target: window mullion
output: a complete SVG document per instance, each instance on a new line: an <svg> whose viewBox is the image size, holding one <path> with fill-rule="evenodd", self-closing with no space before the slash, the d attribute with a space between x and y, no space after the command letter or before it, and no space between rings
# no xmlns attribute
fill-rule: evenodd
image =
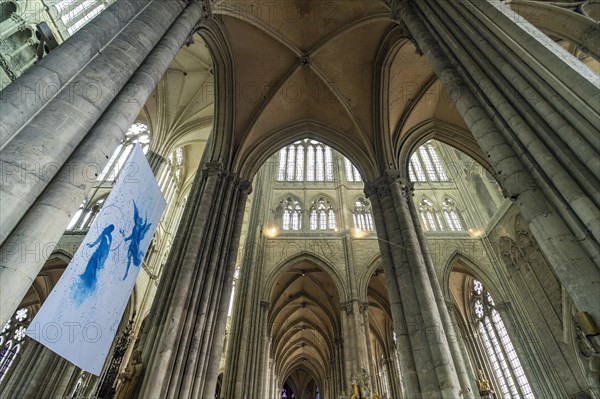
<svg viewBox="0 0 600 399"><path fill-rule="evenodd" d="M486 316L488 320L486 327L492 341L492 346L500 362L500 366L506 380L508 389L511 393L518 392L515 385L517 385L511 370L511 366L507 356L504 350L497 331L494 327L494 323L489 316ZM507 367L502 367L502 362L504 362ZM489 328L487 327L489 324Z"/></svg>

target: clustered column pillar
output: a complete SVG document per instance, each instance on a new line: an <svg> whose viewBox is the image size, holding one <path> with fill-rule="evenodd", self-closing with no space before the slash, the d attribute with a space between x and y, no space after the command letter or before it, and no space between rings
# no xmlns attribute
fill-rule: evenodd
<svg viewBox="0 0 600 399"><path fill-rule="evenodd" d="M424 255L426 250L419 241L409 207L409 193L401 183L398 172L391 171L375 182L368 183L366 191L372 201L381 252L398 342L403 378L407 397L437 397L446 398L469 397L469 386L461 386L461 379L457 370L444 322L449 316L441 314L448 309L438 306L438 293L433 286Z"/></svg>
<svg viewBox="0 0 600 399"><path fill-rule="evenodd" d="M177 234L174 245L164 270L149 319L149 331L143 346L143 359L146 371L139 397L182 398L214 398L218 368L218 359L222 350L223 337L235 266L236 255L240 237L246 199L250 190L250 183L239 180L230 172L223 169L220 163L205 163L197 177L189 199L185 214Z"/></svg>
<svg viewBox="0 0 600 399"><path fill-rule="evenodd" d="M395 0L395 14L406 26L420 49L428 58L436 74L449 94L477 142L488 156L504 190L517 205L561 283L567 289L578 310L589 312L597 324L600 319L600 304L596 299L600 287L599 252L599 199L597 194L598 178L598 128L600 117L596 106L600 92L589 72L555 48L556 44L498 1L472 1L448 2Z"/></svg>
<svg viewBox="0 0 600 399"><path fill-rule="evenodd" d="M73 213L96 182L96 177L135 119L171 62L202 15L202 5L194 2L184 8L184 4L176 1L162 2L125 1L117 9L110 8L99 15L99 21L107 24L104 34L95 21L67 41L3 91L0 100L3 112L0 124L1 142L4 146L0 152L0 168L3 180L0 195L2 205L2 245L0 249L0 278L7 290L0 304L0 321L8 319L29 288L58 241ZM33 90L32 81L58 87L56 97L24 102L24 109L12 109L19 104L23 90ZM82 87L96 89L94 97ZM92 40L90 34L97 34L99 38ZM114 65L116 72L106 65ZM23 118L27 113L32 119ZM11 217L4 218L4 211ZM109 88L106 82L113 82Z"/></svg>

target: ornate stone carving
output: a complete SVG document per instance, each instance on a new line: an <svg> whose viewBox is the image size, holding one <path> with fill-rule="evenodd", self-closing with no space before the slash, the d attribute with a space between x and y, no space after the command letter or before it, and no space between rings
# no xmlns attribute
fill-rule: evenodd
<svg viewBox="0 0 600 399"><path fill-rule="evenodd" d="M132 359L128 366L121 372L118 378L120 382L116 390L115 399L129 399L133 398L138 380L142 374L144 368L141 357L141 352L137 350L133 352Z"/></svg>
<svg viewBox="0 0 600 399"><path fill-rule="evenodd" d="M341 303L342 309L347 313L345 314L349 315L353 314L353 310L352 301L349 301L342 304Z"/></svg>
<svg viewBox="0 0 600 399"><path fill-rule="evenodd" d="M238 184L238 188L240 191L241 192L247 195L249 195L252 191L252 183L251 181L243 180L239 180Z"/></svg>
<svg viewBox="0 0 600 399"><path fill-rule="evenodd" d="M368 314L369 305L368 302L365 302L360 304L360 313L364 315Z"/></svg>
<svg viewBox="0 0 600 399"><path fill-rule="evenodd" d="M202 171L203 173L206 177L211 176L218 176L224 173L224 171L222 163L218 162L206 162L204 166Z"/></svg>

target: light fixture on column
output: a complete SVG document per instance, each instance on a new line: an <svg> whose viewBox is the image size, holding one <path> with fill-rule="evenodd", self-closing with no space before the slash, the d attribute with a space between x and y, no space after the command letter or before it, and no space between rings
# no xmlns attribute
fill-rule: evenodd
<svg viewBox="0 0 600 399"><path fill-rule="evenodd" d="M279 231L276 227L272 226L267 226L263 232L263 233L266 237L273 238L278 236L279 232Z"/></svg>

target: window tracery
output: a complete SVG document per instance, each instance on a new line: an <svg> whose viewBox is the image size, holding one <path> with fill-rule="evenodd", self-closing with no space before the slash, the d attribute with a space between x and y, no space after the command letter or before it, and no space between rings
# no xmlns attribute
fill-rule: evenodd
<svg viewBox="0 0 600 399"><path fill-rule="evenodd" d="M362 177L359 172L357 168L353 165L349 159L345 158L344 159L345 170L346 174L346 178L348 182L362 182Z"/></svg>
<svg viewBox="0 0 600 399"><path fill-rule="evenodd" d="M308 139L303 139L279 150L279 158L277 178L278 181L295 182L325 182L334 180L333 156L333 152L331 148L317 141Z"/></svg>
<svg viewBox="0 0 600 399"><path fill-rule="evenodd" d="M443 212L446 223L448 227L451 231L461 231L465 230L462 222L462 218L459 211L456 207L455 202L451 198L447 197L443 200L442 208Z"/></svg>
<svg viewBox="0 0 600 399"><path fill-rule="evenodd" d="M311 207L310 212L310 230L336 230L336 224L335 213L331 204L328 200L323 197L319 197L318 199L314 201Z"/></svg>
<svg viewBox="0 0 600 399"><path fill-rule="evenodd" d="M433 141L428 141L417 149L410 158L409 166L408 167L410 180L414 182L445 182L449 180L444 167L436 150L432 142Z"/></svg>
<svg viewBox="0 0 600 399"><path fill-rule="evenodd" d="M299 201L292 197L288 197L280 203L280 207L282 211L282 230L287 231L291 230L296 231L300 230L302 226L302 207Z"/></svg>
<svg viewBox="0 0 600 399"><path fill-rule="evenodd" d="M443 226L441 218L439 214L434 206L433 202L428 198L424 197L419 204L419 212L423 225L424 231L429 232L436 232L443 231Z"/></svg>
<svg viewBox="0 0 600 399"><path fill-rule="evenodd" d="M184 152L182 148L178 147L167 157L167 161L164 165L157 180L159 186L168 205L172 203L171 202L174 198L183 179Z"/></svg>
<svg viewBox="0 0 600 399"><path fill-rule="evenodd" d="M26 329L31 319L29 308L20 308L15 313L11 319L5 324L0 334L0 381L2 381L9 371L21 350L24 343Z"/></svg>
<svg viewBox="0 0 600 399"><path fill-rule="evenodd" d="M78 30L95 17L115 0L59 0L57 1L53 1L53 6L58 16L70 35L74 34Z"/></svg>
<svg viewBox="0 0 600 399"><path fill-rule="evenodd" d="M128 157L133 149L134 144L139 143L145 155L148 152L151 140L150 132L147 125L142 123L134 123L127 132L124 142L118 146L110 158L106 166L98 176L97 180L100 182L110 182L115 181L118 175L123 168Z"/></svg>
<svg viewBox="0 0 600 399"><path fill-rule="evenodd" d="M480 281L473 279L472 284L471 296L472 308L477 328L498 384L503 397L516 397L528 399L535 398L503 321L497 309L491 293L485 289L484 285Z"/></svg>
<svg viewBox="0 0 600 399"><path fill-rule="evenodd" d="M354 227L362 231L374 231L375 229L373 220L372 211L370 202L364 196L359 196L355 201L352 211Z"/></svg>
<svg viewBox="0 0 600 399"><path fill-rule="evenodd" d="M81 204L79 210L75 214L69 223L66 229L69 230L87 230L91 225L100 211L107 197L105 195L104 197L97 199L91 206L87 207L85 201Z"/></svg>

